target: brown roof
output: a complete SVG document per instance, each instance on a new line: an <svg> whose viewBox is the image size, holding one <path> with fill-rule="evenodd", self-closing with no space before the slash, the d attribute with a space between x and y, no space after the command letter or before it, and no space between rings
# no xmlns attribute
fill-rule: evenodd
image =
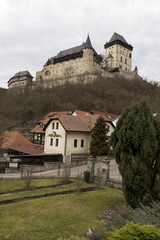
<svg viewBox="0 0 160 240"><path fill-rule="evenodd" d="M57 119L60 115L64 114L62 115L67 115L72 114L68 111L61 111L59 112L51 112L47 113L44 117L44 119L40 120L38 124L31 130L31 133L45 133L43 129L50 119L51 118L56 117ZM42 127L41 125L42 123Z"/></svg>
<svg viewBox="0 0 160 240"><path fill-rule="evenodd" d="M17 151L21 153L23 153L31 155L35 155L44 153L44 147L41 145L31 144L33 145L25 145L13 147L9 148L16 151Z"/></svg>
<svg viewBox="0 0 160 240"><path fill-rule="evenodd" d="M113 121L116 117L117 119L118 115L105 112L95 111L93 110L89 112L92 114L97 114L101 115L105 117L106 121Z"/></svg>
<svg viewBox="0 0 160 240"><path fill-rule="evenodd" d="M47 126L50 121L50 119L60 119L61 116L63 116L62 119L65 119L64 115L65 116L69 116L68 118L66 117L66 119L73 119L71 118L76 116L71 115L71 112L69 111L62 111L58 112L58 111L56 112L50 112L44 116L44 119L40 120L37 126L31 130L31 133L45 133L44 129L47 128L44 126ZM106 121L112 122L114 119L118 117L119 116L115 114L111 114L106 112L93 111L95 110L89 112L85 111L77 110L73 111L76 113L78 117L83 117L90 116L90 119L96 119L100 116L103 116L104 117ZM81 129L83 129L84 124L84 120L80 119L82 120L78 119L80 120L76 120L77 122L76 124L77 126L81 124ZM93 117L93 115L97 115L98 114L99 116ZM66 123L67 122L64 122L64 126ZM78 124L78 121L81 121L81 123L79 122ZM85 130L86 132L86 128L85 126ZM78 131L82 131L84 130L80 130ZM95 121L93 120L92 120L93 122ZM75 123L75 118L74 121ZM42 124L43 126L40 125ZM86 119L85 121L87 121ZM76 131L75 129L74 131ZM73 125L73 122L72 123Z"/></svg>
<svg viewBox="0 0 160 240"><path fill-rule="evenodd" d="M30 141L21 134L20 132L16 131L6 131L2 136L2 141L1 148L6 149L11 148L9 147L24 145L24 144L26 145L30 145L33 143Z"/></svg>
<svg viewBox="0 0 160 240"><path fill-rule="evenodd" d="M55 112L50 112L45 115L44 118L44 119L48 118L46 119L53 117L57 115L57 116L60 115L71 115L71 112L69 111L59 111Z"/></svg>
<svg viewBox="0 0 160 240"><path fill-rule="evenodd" d="M34 127L31 131L31 133L44 133L43 127L39 126L41 125L40 124L36 125L36 127Z"/></svg>
<svg viewBox="0 0 160 240"><path fill-rule="evenodd" d="M52 120L57 119L59 120L62 125L65 129L67 131L71 131L86 132L90 132L94 127L97 120L97 119L101 116L97 114L95 115L89 115L81 116L65 115L61 115L57 118L55 117L50 119L50 120L46 126L45 125L44 131L46 128Z"/></svg>

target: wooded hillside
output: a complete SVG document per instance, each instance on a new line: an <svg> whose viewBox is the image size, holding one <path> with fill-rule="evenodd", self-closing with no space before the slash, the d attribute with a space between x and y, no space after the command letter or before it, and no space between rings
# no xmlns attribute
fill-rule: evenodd
<svg viewBox="0 0 160 240"><path fill-rule="evenodd" d="M72 110L76 109L88 111L92 109L93 110L106 111L112 113L120 114L123 109L130 104L133 100L138 101L144 99L148 103L151 108L152 113L156 111L155 106L156 100L160 93L160 89L156 83L150 83L144 80L136 79L131 81L121 78L110 79L106 79L101 77L97 77L93 84L66 84L62 86L58 86L51 89L36 88L33 90L26 89L24 93L18 93L17 91L2 89L0 89L0 101L1 105L0 110L0 118L4 120L11 121L18 120L23 121L38 120L42 118L46 113L50 111L67 110Z"/></svg>

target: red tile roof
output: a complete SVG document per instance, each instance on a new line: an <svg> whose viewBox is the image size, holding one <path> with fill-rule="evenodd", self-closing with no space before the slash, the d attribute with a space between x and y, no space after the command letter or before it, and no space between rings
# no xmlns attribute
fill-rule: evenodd
<svg viewBox="0 0 160 240"><path fill-rule="evenodd" d="M41 145L31 144L33 145L25 145L13 147L9 148L16 151L17 151L21 153L23 153L31 155L35 155L44 153L44 147Z"/></svg>
<svg viewBox="0 0 160 240"><path fill-rule="evenodd" d="M16 131L6 131L2 136L2 141L1 148L3 149L7 149L13 146L18 146L26 144L24 145L30 145L33 143L30 141L21 134L20 132Z"/></svg>
<svg viewBox="0 0 160 240"><path fill-rule="evenodd" d="M117 119L118 115L105 112L95 111L93 110L89 112L92 114L98 114L104 116L106 119L106 121L113 121L116 117Z"/></svg>

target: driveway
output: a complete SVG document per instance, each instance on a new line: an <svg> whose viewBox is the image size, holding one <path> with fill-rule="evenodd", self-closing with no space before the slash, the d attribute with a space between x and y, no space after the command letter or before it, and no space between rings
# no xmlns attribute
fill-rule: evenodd
<svg viewBox="0 0 160 240"><path fill-rule="evenodd" d="M33 173L33 176L38 177L63 177L63 169L60 169L60 174L57 169L55 170L48 170L43 172L39 172ZM83 178L83 172L87 170L87 165L82 165L84 166L79 166L71 168L71 172L70 177L73 177L74 178L78 176L78 175L82 177L80 178ZM16 179L21 178L21 174L19 173L1 173L0 176L1 179Z"/></svg>

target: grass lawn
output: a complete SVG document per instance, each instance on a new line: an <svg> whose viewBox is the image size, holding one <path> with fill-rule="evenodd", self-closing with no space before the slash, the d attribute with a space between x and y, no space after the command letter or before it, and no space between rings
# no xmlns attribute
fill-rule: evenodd
<svg viewBox="0 0 160 240"><path fill-rule="evenodd" d="M98 215L104 211L116 209L121 203L124 203L124 199L122 191L117 189L107 187L103 187L101 190L91 191L92 192L77 193L66 195L53 196L51 197L37 199L4 205L0 205L0 240L51 240L55 240L59 237L68 237L72 235L83 236L87 231L89 227L93 228L102 226L102 221L99 220ZM5 195L0 195L0 200L10 199L25 196L45 194L44 193L73 189L77 189L76 181L73 179L73 183L69 185L53 188L18 193L14 193ZM12 189L23 188L23 180L19 179L20 180L0 180L0 191L10 190ZM59 183L60 179L34 179L32 182L32 187L36 186L44 186ZM81 187L91 186L82 181Z"/></svg>

